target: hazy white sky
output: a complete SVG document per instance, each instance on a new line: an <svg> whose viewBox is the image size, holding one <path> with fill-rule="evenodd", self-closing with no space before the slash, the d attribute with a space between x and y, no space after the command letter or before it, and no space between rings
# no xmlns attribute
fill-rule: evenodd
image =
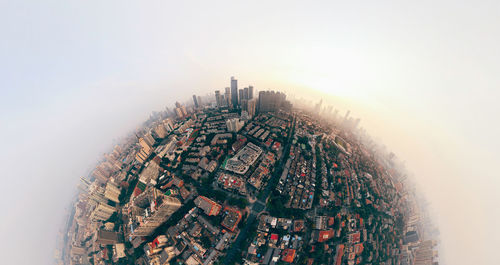
<svg viewBox="0 0 500 265"><path fill-rule="evenodd" d="M436 210L441 232L443 264L496 264L496 246L500 245L500 233L496 226L500 217L499 175L497 169L500 127L499 121L500 75L500 3L496 1L243 1L139 1L2 1L0 7L0 134L4 140L0 154L3 188L0 200L0 252L6 264L50 264L56 235L77 182L112 144L113 140L123 135L148 117L149 113L195 94L204 94L228 85L230 76L235 75L242 85L252 84L258 89L281 89L295 94L328 96L342 112L350 108L354 115L362 118L362 125L403 159L414 174L421 189Z"/></svg>

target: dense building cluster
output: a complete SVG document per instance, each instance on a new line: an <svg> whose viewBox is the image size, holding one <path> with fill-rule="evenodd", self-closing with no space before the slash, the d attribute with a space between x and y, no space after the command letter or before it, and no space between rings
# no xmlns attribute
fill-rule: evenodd
<svg viewBox="0 0 500 265"><path fill-rule="evenodd" d="M253 85L239 90L237 79L231 78L230 87L209 97L193 96L192 104L176 103L174 109L153 114L149 120L107 154L89 176L81 178L80 190L67 223L67 228L57 260L60 264L147 264L155 265L180 264L198 265L219 264L381 264L407 265L437 264L436 242L425 211L419 202L400 164L393 154L384 151L358 128L359 121L346 116L342 118L330 108L324 110L319 102L315 107L293 108L283 92L260 91L255 99Z"/></svg>

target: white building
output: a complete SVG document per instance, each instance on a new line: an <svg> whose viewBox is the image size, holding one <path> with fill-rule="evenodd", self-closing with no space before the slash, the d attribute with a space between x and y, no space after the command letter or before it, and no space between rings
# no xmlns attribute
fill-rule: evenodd
<svg viewBox="0 0 500 265"><path fill-rule="evenodd" d="M232 118L234 119L230 119L226 120L226 125L229 132L238 132L244 126L245 122L240 120L239 118Z"/></svg>

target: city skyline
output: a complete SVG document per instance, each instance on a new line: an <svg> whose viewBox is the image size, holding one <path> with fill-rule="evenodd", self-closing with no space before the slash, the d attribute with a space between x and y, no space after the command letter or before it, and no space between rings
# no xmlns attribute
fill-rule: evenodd
<svg viewBox="0 0 500 265"><path fill-rule="evenodd" d="M314 105L298 100L294 106L283 92L259 91L254 115L249 115L245 102L252 94L238 93L231 104L222 103L217 90L201 104L195 94L186 106L176 100L175 111L154 112L144 124L136 129L134 135L122 140L86 178L81 179L84 187L75 204L75 211L70 213L67 233L60 245L56 257L58 263L80 264L109 262L166 264L170 261L209 264L219 261L230 264L273 264L279 259L289 263L350 262L377 263L390 260L403 264L434 264L438 263L439 229L428 214L426 203L414 189L412 181L400 160L380 143L372 140L360 126L360 118L350 117L350 110L342 117L331 105L323 106L323 99ZM329 255L316 254L313 249L334 248ZM253 243L249 243L255 235L251 232L256 223L261 232ZM267 235L269 231L288 233L280 241L278 234ZM249 249L241 255L236 254L240 247ZM311 232L311 242L302 241ZM231 77L231 86L236 87L236 79ZM223 231L218 228L219 214ZM393 229L386 230L387 225L394 225Z"/></svg>

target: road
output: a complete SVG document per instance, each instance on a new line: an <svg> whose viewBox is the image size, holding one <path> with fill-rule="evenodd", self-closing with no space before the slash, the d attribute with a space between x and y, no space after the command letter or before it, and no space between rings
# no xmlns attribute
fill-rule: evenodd
<svg viewBox="0 0 500 265"><path fill-rule="evenodd" d="M236 253L242 253L241 245L246 239L248 235L248 231L253 225L256 220L257 216L261 213L266 210L266 201L269 196L274 185L269 185L275 182L274 178L279 178L283 169L283 167L286 161L281 157L278 165L276 168L280 174L273 174L273 178L268 181L268 185L263 190L261 198L254 202L251 206L251 210L244 227L240 231L240 233L227 252L227 254L224 259L223 264L229 265L234 263L234 258ZM289 150L291 143L291 138L293 134L295 126L295 116L292 123L292 127L289 133L287 141L287 145L284 149L283 156L285 156L285 152L289 152ZM265 198L263 202L261 199Z"/></svg>

